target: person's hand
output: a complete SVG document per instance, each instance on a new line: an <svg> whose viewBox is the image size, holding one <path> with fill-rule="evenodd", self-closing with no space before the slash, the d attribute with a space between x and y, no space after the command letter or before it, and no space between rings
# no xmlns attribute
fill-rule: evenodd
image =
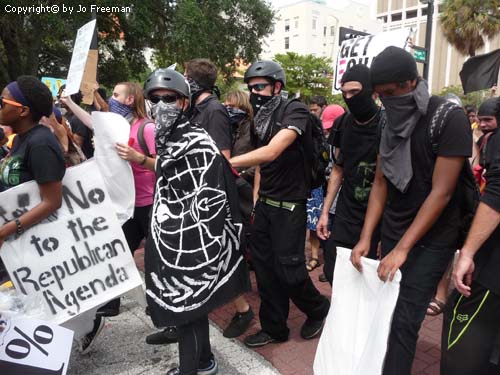
<svg viewBox="0 0 500 375"><path fill-rule="evenodd" d="M97 91L100 87L98 82L96 82L95 84L94 82L93 89L95 91Z"/></svg>
<svg viewBox="0 0 500 375"><path fill-rule="evenodd" d="M361 257L365 257L368 255L370 247L370 240L361 239L360 240L352 250L350 260L354 267L360 272L362 272L362 270Z"/></svg>
<svg viewBox="0 0 500 375"><path fill-rule="evenodd" d="M490 96L493 97L496 95L497 89L497 85L493 85L490 90Z"/></svg>
<svg viewBox="0 0 500 375"><path fill-rule="evenodd" d="M469 297L471 293L471 289L472 277L475 267L474 263L473 258L462 251L460 253L457 263L455 264L452 276L455 285L458 291L465 296Z"/></svg>
<svg viewBox="0 0 500 375"><path fill-rule="evenodd" d="M383 281L392 281L398 269L403 265L407 258L407 252L396 247L386 256L381 260L377 271L379 278Z"/></svg>
<svg viewBox="0 0 500 375"><path fill-rule="evenodd" d="M321 214L316 227L316 231L317 235L320 239L325 240L329 238L331 233L328 229L328 215L325 215Z"/></svg>
<svg viewBox="0 0 500 375"><path fill-rule="evenodd" d="M63 90L61 93L60 98L59 96L59 101L66 105L68 105L68 103L73 103L73 102L70 95L67 95L66 90Z"/></svg>
<svg viewBox="0 0 500 375"><path fill-rule="evenodd" d="M143 161L144 155L140 153L131 147L127 145L120 143L116 143L115 147L119 156L123 159L129 161L135 162L135 163L139 164Z"/></svg>

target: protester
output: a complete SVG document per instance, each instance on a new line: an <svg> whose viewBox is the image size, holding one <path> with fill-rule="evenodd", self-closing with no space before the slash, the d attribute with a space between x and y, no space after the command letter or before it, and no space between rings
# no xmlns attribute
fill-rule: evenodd
<svg viewBox="0 0 500 375"><path fill-rule="evenodd" d="M460 375L471 374L492 375L500 373L498 357L500 330L500 322L498 318L500 311L500 279L498 275L500 264L500 228L500 139L494 130L488 142L490 146L486 152L485 161L486 171L486 188L483 194L469 233L454 269L453 278L457 290L450 298L450 302L446 309L443 324L441 354L441 375ZM495 118L496 123L500 122L500 101L496 99L496 106L491 105L489 115ZM481 120L481 109L484 104L479 109L479 115Z"/></svg>
<svg viewBox="0 0 500 375"><path fill-rule="evenodd" d="M329 309L329 301L319 293L313 284L306 270L304 252L306 225L306 200L309 196L311 179L307 169L303 151L312 140L307 106L293 100L285 109L281 120L272 117L286 103L280 95L286 83L285 73L280 65L272 61L259 61L252 64L245 73L244 81L247 83L254 112L254 128L257 135L259 148L249 153L231 158L231 163L235 168L257 166L255 179L258 189L258 198L256 202L253 232L250 241L251 254L261 300L259 316L262 329L258 333L245 337L244 344L250 347L258 347L274 342L283 342L288 340L289 332L287 325L290 298L308 317L300 330L302 338L309 339L317 336L320 332Z"/></svg>
<svg viewBox="0 0 500 375"><path fill-rule="evenodd" d="M323 110L325 109L328 104L325 97L323 96L318 95L312 97L309 102L309 111L315 115L319 118L321 118Z"/></svg>
<svg viewBox="0 0 500 375"><path fill-rule="evenodd" d="M210 311L245 291L248 280L243 271L244 261L239 251L241 226L238 222L237 192L232 173L226 160L206 132L190 122L185 114L189 106L189 86L180 73L170 69L164 69L160 72L155 71L145 85L146 96L158 95L159 101L154 106L156 125L157 178L151 224L151 236L147 243L145 268L148 304L154 325L161 327L176 325L179 344L179 367L167 371L168 375L216 374L218 367L210 348L208 315ZM149 84L160 75L165 78L150 91Z"/></svg>
<svg viewBox="0 0 500 375"><path fill-rule="evenodd" d="M0 185L5 189L12 188L28 181L35 181L39 187L41 202L17 218L0 227L0 249L5 239L12 235L22 235L25 229L35 225L52 214L62 205L62 179L65 173L65 166L63 152L54 134L48 128L37 124L42 116L50 116L52 112L52 95L49 89L38 78L31 76L21 76L15 81L11 82L3 89L0 99L0 123L10 126L17 135L8 156L0 161ZM0 284L6 281L7 275L4 269L3 264L0 260Z"/></svg>
<svg viewBox="0 0 500 375"><path fill-rule="evenodd" d="M350 112L337 119L329 140L338 151L336 162L329 180L327 193L325 199L322 212L317 227L318 236L324 240L330 238L325 245L325 265L324 270L326 278L332 283L336 257L336 246L352 249L359 240L364 221L370 193L374 181L377 156L380 134L386 120L384 112L380 110L374 101L369 69L364 65L358 64L347 70L342 77L341 88L343 98ZM376 258L376 251L380 237L378 228L372 238L369 253L370 258ZM333 223L333 232L328 231L329 212L337 194L339 195Z"/></svg>
<svg viewBox="0 0 500 375"><path fill-rule="evenodd" d="M469 123L463 111L457 107L451 109L440 123L441 132L436 144L431 136L429 127L444 99L429 95L426 81L419 78L416 63L412 55L398 47L388 47L375 58L371 66L371 78L374 91L378 93L387 114L387 123L382 132L376 174L360 239L352 253L352 264L361 271L360 257L369 254L371 240L378 223L383 214L381 233L382 245L382 259L378 268L378 275L382 281L391 281L399 268L402 274L399 296L394 313L383 374L410 375L419 331L429 303L448 264L459 244L460 229L464 213L459 202L457 184L467 158L471 155L472 137Z"/></svg>
<svg viewBox="0 0 500 375"><path fill-rule="evenodd" d="M252 128L253 112L247 93L239 90L232 90L227 95L224 104L228 112L232 131L233 146L230 153L234 156L244 154L254 149ZM236 169L240 176L245 181L237 181L240 208L243 214L244 230L245 235L248 236L250 229L250 217L253 206L253 189L254 183L255 167L248 168L238 168ZM230 323L223 331L223 336L229 338L237 337L243 334L249 327L253 319L254 314L250 306L244 296L239 296L234 302L236 312Z"/></svg>
<svg viewBox="0 0 500 375"><path fill-rule="evenodd" d="M198 58L187 62L185 68L185 76L189 83L192 97L191 100L190 120L207 131L221 151L224 156L229 159L231 155L231 148L232 144L231 133L231 128L227 112L218 100L219 90L215 85L217 77L217 67L210 60Z"/></svg>

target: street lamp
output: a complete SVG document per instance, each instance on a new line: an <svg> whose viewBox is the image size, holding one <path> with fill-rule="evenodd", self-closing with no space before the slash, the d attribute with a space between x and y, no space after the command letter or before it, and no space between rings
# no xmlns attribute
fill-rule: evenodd
<svg viewBox="0 0 500 375"><path fill-rule="evenodd" d="M426 60L424 64L423 74L423 78L427 80L428 79L429 71L431 47L432 26L433 22L434 0L419 0L423 4L427 4L427 14L426 27L425 48L427 52L426 55Z"/></svg>

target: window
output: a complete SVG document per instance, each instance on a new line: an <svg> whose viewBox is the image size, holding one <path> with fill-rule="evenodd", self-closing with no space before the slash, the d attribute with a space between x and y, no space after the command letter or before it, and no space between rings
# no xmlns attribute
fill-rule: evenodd
<svg viewBox="0 0 500 375"><path fill-rule="evenodd" d="M291 20L287 19L285 21L285 32L289 32L290 28L290 21Z"/></svg>
<svg viewBox="0 0 500 375"><path fill-rule="evenodd" d="M417 16L417 10L413 10L411 11L407 11L406 14L406 18L408 19L412 18L416 18Z"/></svg>
<svg viewBox="0 0 500 375"><path fill-rule="evenodd" d="M327 27L325 26L324 25L323 36L326 37L327 33Z"/></svg>
<svg viewBox="0 0 500 375"><path fill-rule="evenodd" d="M402 13L395 13L397 14L392 14L391 17L391 21L401 21L402 19Z"/></svg>
<svg viewBox="0 0 500 375"><path fill-rule="evenodd" d="M312 29L315 30L316 30L317 24L317 18L313 18L312 23Z"/></svg>
<svg viewBox="0 0 500 375"><path fill-rule="evenodd" d="M331 26L330 29L330 36L333 36L331 37L335 36L335 26Z"/></svg>
<svg viewBox="0 0 500 375"><path fill-rule="evenodd" d="M427 6L426 8L422 8L421 10L421 14L422 16L426 16L427 14Z"/></svg>
<svg viewBox="0 0 500 375"><path fill-rule="evenodd" d="M285 49L288 50L289 48L289 37L285 37Z"/></svg>

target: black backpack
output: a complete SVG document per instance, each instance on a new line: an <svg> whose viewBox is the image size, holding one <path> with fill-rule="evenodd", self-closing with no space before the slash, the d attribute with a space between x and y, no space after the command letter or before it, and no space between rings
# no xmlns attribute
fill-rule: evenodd
<svg viewBox="0 0 500 375"><path fill-rule="evenodd" d="M321 120L316 116L309 112L309 119L306 134L306 139L310 139L312 142L304 142L305 147L302 148L307 163L306 166L310 170L311 184L311 190L325 185L326 181L326 171L329 164L330 152L329 146L323 132L323 128ZM289 104L294 101L300 101L297 99L291 99L279 107L276 117L276 125L281 126L284 112Z"/></svg>
<svg viewBox="0 0 500 375"><path fill-rule="evenodd" d="M463 245L467 236L480 199L480 192L479 187L473 174L471 166L468 160L465 160L457 185L457 197L460 203L462 221L460 231L459 248ZM434 155L437 155L440 137L446 124L446 118L450 112L457 109L462 110L459 106L450 102L446 101L439 104L435 112L432 117L430 125L428 128L428 135Z"/></svg>
<svg viewBox="0 0 500 375"><path fill-rule="evenodd" d="M145 118L140 125L137 136L139 144L145 156L150 157L152 157L152 154L151 154L146 142L144 138L144 132L145 126L149 123L154 123L155 122L147 118Z"/></svg>

